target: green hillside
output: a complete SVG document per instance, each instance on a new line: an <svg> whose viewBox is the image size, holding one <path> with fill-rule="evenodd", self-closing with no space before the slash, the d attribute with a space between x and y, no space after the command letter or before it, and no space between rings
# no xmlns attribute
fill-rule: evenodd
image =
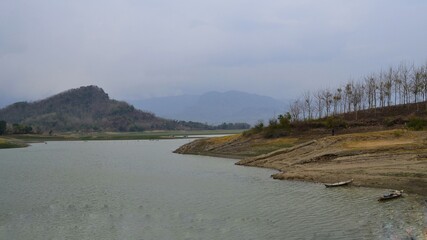
<svg viewBox="0 0 427 240"><path fill-rule="evenodd" d="M60 132L73 131L133 131L156 130L180 130L207 129L209 126L199 123L168 120L157 117L153 114L139 110L125 102L110 99L107 93L97 86L87 86L73 89L72 89L42 100L34 102L17 102L0 110L0 120L4 120L10 124L19 124L30 126L35 130L40 131L52 131Z"/></svg>

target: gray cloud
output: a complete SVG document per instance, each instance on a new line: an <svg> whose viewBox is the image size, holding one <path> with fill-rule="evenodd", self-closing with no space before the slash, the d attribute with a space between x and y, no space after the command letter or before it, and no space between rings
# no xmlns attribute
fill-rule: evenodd
<svg viewBox="0 0 427 240"><path fill-rule="evenodd" d="M427 31L426 2L422 0L400 1L396 0L354 1L329 0L323 1L288 1L218 0L214 1L118 0L84 0L64 1L42 0L5 0L0 2L0 80L0 93L3 105L16 99L35 100L70 88L92 84L102 87L115 98L129 100L148 97L233 89L284 98L296 96L306 89L335 86L351 77L358 77L398 63L403 60L424 63L427 59Z"/></svg>

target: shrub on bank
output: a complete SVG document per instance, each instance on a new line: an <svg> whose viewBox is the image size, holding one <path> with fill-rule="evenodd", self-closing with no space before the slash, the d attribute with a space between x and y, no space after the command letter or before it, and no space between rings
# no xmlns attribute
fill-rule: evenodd
<svg viewBox="0 0 427 240"><path fill-rule="evenodd" d="M416 131L420 131L424 129L427 125L427 121L426 120L421 118L413 117L408 121L406 125L408 129Z"/></svg>

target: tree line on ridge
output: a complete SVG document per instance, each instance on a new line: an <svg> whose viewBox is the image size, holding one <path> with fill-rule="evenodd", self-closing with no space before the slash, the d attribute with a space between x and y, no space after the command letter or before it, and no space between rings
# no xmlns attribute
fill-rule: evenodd
<svg viewBox="0 0 427 240"><path fill-rule="evenodd" d="M302 120L318 119L345 113L354 112L357 121L357 112L361 110L382 108L384 107L416 103L427 100L427 64L419 66L402 63L396 67L391 67L378 73L372 73L363 77L358 81L350 80L346 83L334 89L329 88L321 89L312 92L306 91L298 98L290 104L289 113L293 121Z"/></svg>

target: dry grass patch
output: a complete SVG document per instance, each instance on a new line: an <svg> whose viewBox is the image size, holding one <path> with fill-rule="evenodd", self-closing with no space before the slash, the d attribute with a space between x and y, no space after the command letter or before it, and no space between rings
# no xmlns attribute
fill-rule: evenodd
<svg viewBox="0 0 427 240"><path fill-rule="evenodd" d="M390 147L390 146L403 145L411 144L415 143L415 139L391 139L389 140L383 140L359 141L355 141L347 142L344 146L347 148L358 149L371 148Z"/></svg>
<svg viewBox="0 0 427 240"><path fill-rule="evenodd" d="M13 148L24 147L28 145L24 143L15 139L10 139L0 138L0 149L3 148Z"/></svg>
<svg viewBox="0 0 427 240"><path fill-rule="evenodd" d="M294 146L299 139L297 138L289 138L285 137L287 138L267 139L269 140L263 139L261 139L257 141L252 141L250 145L250 150L251 148L250 154L246 155L249 156L255 156L268 153L271 152L284 148L288 148Z"/></svg>
<svg viewBox="0 0 427 240"><path fill-rule="evenodd" d="M275 139L271 139L267 140L263 139L264 140L256 141L252 142L251 147L255 147L266 148L277 150L281 148L294 146L293 145L300 139L296 138L279 138Z"/></svg>
<svg viewBox="0 0 427 240"><path fill-rule="evenodd" d="M402 130L390 130L388 131L375 132L363 133L359 133L348 135L344 142L342 146L346 148L353 149L362 149L383 148L392 147L400 145L409 145L423 142L420 133Z"/></svg>
<svg viewBox="0 0 427 240"><path fill-rule="evenodd" d="M231 135L219 137L213 137L208 139L209 142L213 144L221 144L233 141L241 137L241 134L233 134L235 135Z"/></svg>

